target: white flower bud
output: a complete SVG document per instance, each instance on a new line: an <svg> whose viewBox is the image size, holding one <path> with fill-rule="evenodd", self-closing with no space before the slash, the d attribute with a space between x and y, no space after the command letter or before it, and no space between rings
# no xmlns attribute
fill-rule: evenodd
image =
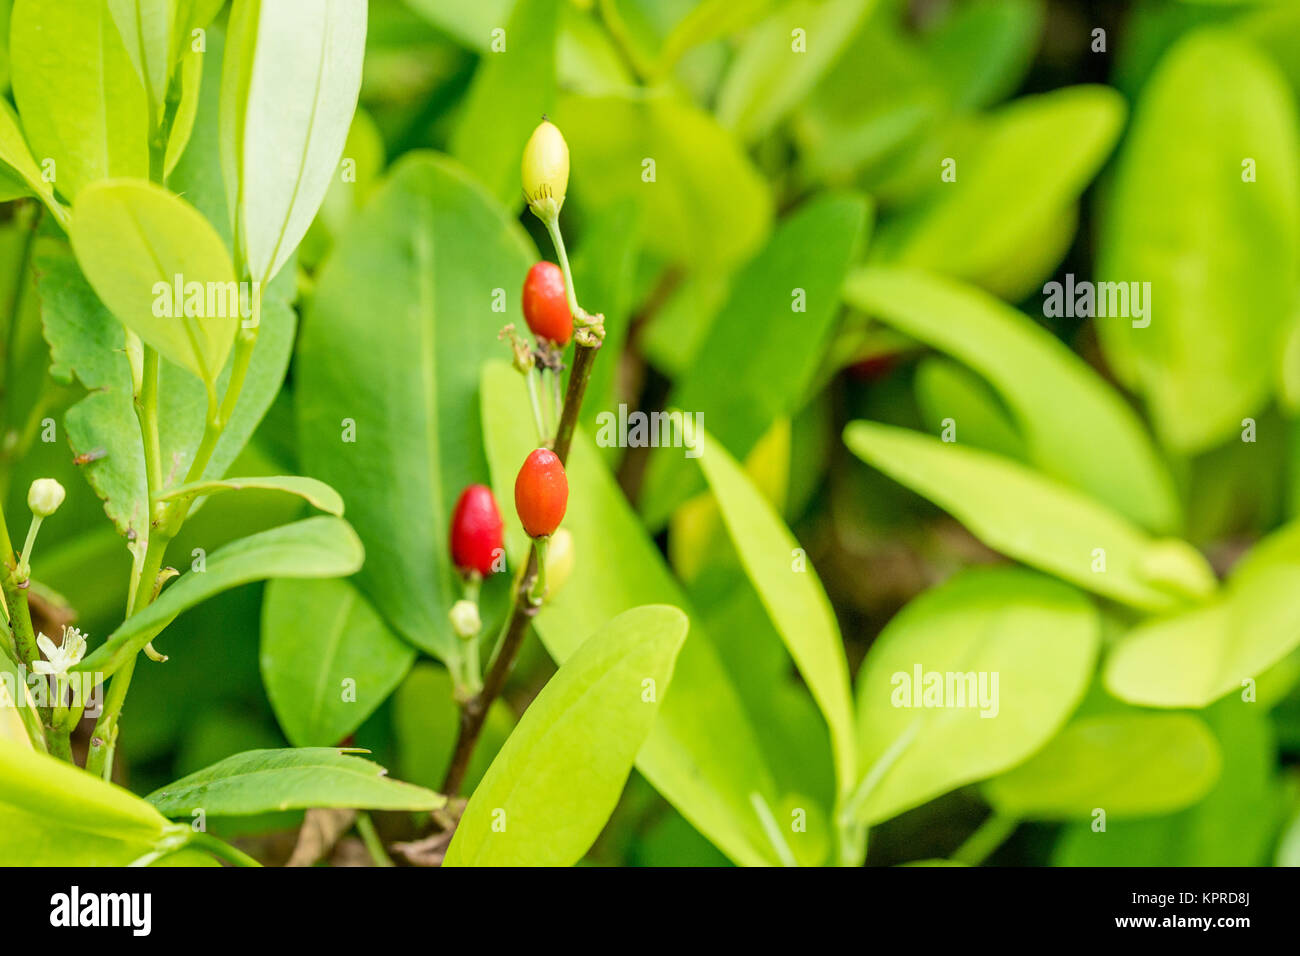
<svg viewBox="0 0 1300 956"><path fill-rule="evenodd" d="M28 505L33 514L40 518L48 517L59 508L65 497L65 491L62 485L56 480L52 478L43 478L33 481L30 487L28 497Z"/></svg>
<svg viewBox="0 0 1300 956"><path fill-rule="evenodd" d="M481 621L477 604L472 601L463 599L457 601L450 610L449 615L455 634L464 639L469 639L478 634L481 629Z"/></svg>

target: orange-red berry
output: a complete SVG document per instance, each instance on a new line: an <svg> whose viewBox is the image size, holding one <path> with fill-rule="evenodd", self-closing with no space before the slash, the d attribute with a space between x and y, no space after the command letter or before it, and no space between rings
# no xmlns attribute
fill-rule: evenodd
<svg viewBox="0 0 1300 956"><path fill-rule="evenodd" d="M523 287L523 310L526 322L533 333L540 338L552 341L562 346L567 344L572 337L573 319L568 303L563 273L557 265L548 261L539 261L530 268Z"/></svg>
<svg viewBox="0 0 1300 956"><path fill-rule="evenodd" d="M539 448L529 454L518 474L515 486L515 498L518 515L526 532L533 538L549 536L558 528L565 515L568 495L568 484L565 469L557 455L549 449Z"/></svg>

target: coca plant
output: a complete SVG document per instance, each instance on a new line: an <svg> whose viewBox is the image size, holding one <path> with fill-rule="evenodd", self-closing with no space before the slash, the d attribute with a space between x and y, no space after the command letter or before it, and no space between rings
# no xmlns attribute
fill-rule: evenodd
<svg viewBox="0 0 1300 956"><path fill-rule="evenodd" d="M1300 15L1238 3L1214 20L1150 9L1113 87L1059 79L1096 76L1107 43L1066 18L1053 25L1052 67L1024 82L1053 5L1024 0L939 5L918 27L899 4L852 0L813 4L503 2L496 13L453 2L14 0L8 41L13 106L0 103L0 278L14 276L3 395L3 635L0 648L0 863L392 863L419 866L636 862L842 866L869 862L1256 863L1294 859L1297 832L1287 786L1295 743L1300 560L1292 469L1296 406L1296 114L1284 55ZM96 37L89 59L64 44Z"/></svg>
<svg viewBox="0 0 1300 956"><path fill-rule="evenodd" d="M88 636L65 623L56 636L42 633L82 599L75 590L56 600L40 582L48 555L36 530L59 521L65 489L51 477L30 485L31 530L20 553L1 522L6 627L0 645L8 704L23 720L0 740L0 861L96 863L201 862L207 854L241 865L255 860L206 832L205 814L258 812L272 797L239 781L251 769L291 782L305 766L321 773L309 787L289 785L288 806L438 808L444 801L432 791L386 779L374 764L331 748L266 749L237 754L199 773L217 791L195 804L192 785L179 780L142 800L113 784L115 755L131 732L130 693L137 670L166 666L178 615L241 583L273 577L332 578L354 572L364 560L361 542L344 518L341 497L324 482L293 475L240 474L238 456L283 383L293 339L294 255L337 176L360 85L366 23L365 3L284 4L237 0L216 24L220 2L141 4L84 0L60 5L17 0L9 20L15 112L4 106L4 161L17 193L35 197L25 205L19 288L30 266L52 375L80 393L51 427L101 503L128 561L118 626ZM202 504L259 491L295 497L323 515L293 520L181 554L174 545ZM48 410L38 399L32 407L38 422ZM120 566L106 557L105 576Z"/></svg>

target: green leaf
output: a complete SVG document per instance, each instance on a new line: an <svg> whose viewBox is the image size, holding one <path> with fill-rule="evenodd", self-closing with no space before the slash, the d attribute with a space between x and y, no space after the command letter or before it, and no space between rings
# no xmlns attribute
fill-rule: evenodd
<svg viewBox="0 0 1300 956"><path fill-rule="evenodd" d="M617 803L636 756L649 733L672 676L674 663L687 635L689 620L679 609L665 606L645 606L625 611L583 642L533 700L471 797L449 847L444 866L568 866L578 862L598 836Z"/></svg>
<svg viewBox="0 0 1300 956"><path fill-rule="evenodd" d="M1201 713L1217 739L1214 751L1222 755L1222 769L1210 793L1194 805L1176 813L1155 818L1111 820L1109 805L1097 804L1107 810L1106 830L1094 832L1091 820L1070 825L1062 833L1052 860L1058 866L1257 866L1265 862L1283 810L1283 798L1276 771L1277 749L1269 719L1259 704L1229 698ZM1156 754L1151 759L1164 765L1164 755ZM1163 790L1168 784L1157 780L1153 785Z"/></svg>
<svg viewBox="0 0 1300 956"><path fill-rule="evenodd" d="M680 262L696 269L726 269L751 256L761 244L770 228L772 203L766 182L731 136L705 112L665 95L567 96L557 106L555 122L567 138L574 166L573 193L586 208L601 209L631 199L641 210L644 241L648 250L672 262Z"/></svg>
<svg viewBox="0 0 1300 956"><path fill-rule="evenodd" d="M1256 415L1272 396L1273 364L1260 358L1277 354L1294 307L1300 236L1300 160L1293 98L1275 67L1238 39L1212 31L1197 31L1168 51L1141 94L1129 138L1118 162L1113 192L1106 201L1098 251L1098 277L1112 282L1149 282L1153 295L1149 327L1135 328L1124 319L1104 319L1096 323L1106 357L1121 379L1146 398L1157 434L1169 446L1183 453L1201 452L1236 433L1243 417ZM1254 160L1258 181L1245 182L1245 160Z"/></svg>
<svg viewBox="0 0 1300 956"><path fill-rule="evenodd" d="M484 52L451 141L449 152L479 178L498 201L507 208L518 209L523 203L519 169L524 146L543 114L553 111L557 93L555 66L559 0L534 0L517 4L505 29L505 50Z"/></svg>
<svg viewBox="0 0 1300 956"><path fill-rule="evenodd" d="M934 434L941 434L949 421L958 431L962 443L1023 462L1027 457L1024 441L1004 404L984 380L963 365L939 356L927 356L917 364L913 385L918 407L927 431Z"/></svg>
<svg viewBox="0 0 1300 956"><path fill-rule="evenodd" d="M257 0L234 0L222 80L221 153L240 257L251 277L264 283L281 270L305 235L336 173L357 102L366 34L367 3L356 0L325 0L305 6Z"/></svg>
<svg viewBox="0 0 1300 956"><path fill-rule="evenodd" d="M108 181L85 188L77 198L71 241L81 268L103 302L124 325L171 362L189 370L210 386L216 381L231 350L242 313L240 288L228 252L217 233L196 208L163 188L144 181Z"/></svg>
<svg viewBox="0 0 1300 956"><path fill-rule="evenodd" d="M0 737L0 866L125 866L147 854L168 836L172 826L147 802L68 763L32 750L27 746Z"/></svg>
<svg viewBox="0 0 1300 956"><path fill-rule="evenodd" d="M181 97L177 107L168 139L164 160L164 171L169 177L179 162L192 136L200 106L205 53L201 51L190 51L185 54L181 68Z"/></svg>
<svg viewBox="0 0 1300 956"><path fill-rule="evenodd" d="M1045 8L1044 0L974 0L951 9L938 27L925 33L922 39L925 52L943 84L952 94L956 108L974 108L988 105L1013 92L1033 60L1043 31Z"/></svg>
<svg viewBox="0 0 1300 956"><path fill-rule="evenodd" d="M400 683L414 662L415 650L390 631L375 610L349 581L336 579L303 580L283 579L270 582L263 601L260 658L261 672L273 710L289 741L296 746L326 746L335 744L357 729Z"/></svg>
<svg viewBox="0 0 1300 956"><path fill-rule="evenodd" d="M208 556L204 571L190 571L163 592L156 601L121 624L102 645L75 666L75 670L109 677L150 641L180 613L221 592L252 581L278 577L334 577L350 575L362 565L364 551L353 529L342 519L321 516L307 519L237 540Z"/></svg>
<svg viewBox="0 0 1300 956"><path fill-rule="evenodd" d="M691 619L691 638L682 649L674 671L673 689L636 761L639 770L694 826L733 860L744 865L770 864L777 860L753 806L752 794L772 808L780 803L771 774L735 688L697 614L693 611L609 472L598 449L579 428L567 466L571 501L583 504L569 510L564 525L574 537L575 566L565 587L547 601L535 623L547 651L561 663L576 651L580 641L620 613L640 605L662 603L683 609ZM484 367L482 390L484 435L497 500L509 501L519 464L535 444L524 383L511 366L497 360ZM512 508L505 512L507 550L516 562L523 560L528 542Z"/></svg>
<svg viewBox="0 0 1300 956"><path fill-rule="evenodd" d="M51 375L60 382L71 382L74 375L90 393L66 412L65 423L72 452L93 458L82 470L121 534L140 536L148 525L147 493L142 444L133 405L131 380L122 325L106 310L81 273L67 246L55 239L39 239L35 259L45 335L51 345ZM274 284L264 298L260 331L241 395L203 475L208 480L220 477L243 448L282 385L293 345L296 314L276 294ZM191 373L164 361L161 368L160 405L160 436L163 460L170 463L163 482L183 481L202 438L207 407L206 388ZM228 367L217 384L220 392L229 376Z"/></svg>
<svg viewBox="0 0 1300 956"><path fill-rule="evenodd" d="M428 661L417 663L394 693L392 700L392 723L397 765L404 779L429 787L440 786L450 764L459 730L460 710L454 700L454 687L450 673L443 667ZM498 697L490 707L480 738L471 758L462 788L464 792L472 793L493 759L512 731L515 721L511 707Z"/></svg>
<svg viewBox="0 0 1300 956"><path fill-rule="evenodd" d="M674 26L661 47L657 69L659 76L667 75L680 58L688 51L748 27L772 7L774 0L701 0Z"/></svg>
<svg viewBox="0 0 1300 956"><path fill-rule="evenodd" d="M162 116L171 70L172 37L175 26L177 0L108 0L108 7L132 64L141 80L156 124Z"/></svg>
<svg viewBox="0 0 1300 956"><path fill-rule="evenodd" d="M40 0L15 0L10 34L13 92L36 161L54 160L55 186L66 200L74 201L84 186L106 177L148 177L148 105L144 90L106 5L102 0L66 0L54 4Z"/></svg>
<svg viewBox="0 0 1300 956"><path fill-rule="evenodd" d="M932 269L964 279L977 280L999 268L1031 240L1044 214L1055 214L1078 197L1112 150L1123 124L1126 104L1115 90L1098 86L1078 86L1020 99L990 116L965 148L948 157L956 161L956 180L935 187L924 200L882 226L871 253L872 262Z"/></svg>
<svg viewBox="0 0 1300 956"><path fill-rule="evenodd" d="M1187 543L1174 539L1154 539L1119 514L1078 491L999 456L886 425L857 420L846 426L843 440L858 457L948 511L989 547L1109 598L1146 610L1167 610L1214 593L1216 579L1204 558Z"/></svg>
<svg viewBox="0 0 1300 956"><path fill-rule="evenodd" d="M1135 412L1090 366L1055 337L1014 309L971 287L917 271L885 268L853 272L844 288L849 303L895 328L951 355L988 380L1009 408L1028 448L1029 462L1056 479L1089 494L1134 521L1156 532L1169 533L1179 524L1179 506L1170 475ZM956 419L958 441L962 441L962 420Z"/></svg>
<svg viewBox="0 0 1300 956"><path fill-rule="evenodd" d="M799 104L841 54L877 0L796 0L781 5L774 14L751 31L733 60L718 93L717 111L721 122L747 143L760 139ZM795 46L802 38L802 48Z"/></svg>
<svg viewBox="0 0 1300 956"><path fill-rule="evenodd" d="M46 750L45 736L39 712L30 692L27 682L30 675L26 667L21 666L11 651L9 627L5 627L0 632L0 738L42 751Z"/></svg>
<svg viewBox="0 0 1300 956"><path fill-rule="evenodd" d="M536 254L522 231L460 167L432 154L412 154L402 161L350 227L320 271L299 347L296 402L304 469L338 489L348 504L349 517L368 546L369 558L356 583L406 640L444 660L458 658L462 648L446 616L459 595L448 549L448 520L463 487L485 476L477 398L479 365L502 348L496 336L505 319L493 310L494 289L515 297ZM375 336L375 315L386 315L384 335ZM355 441L344 441L346 422L355 423Z"/></svg>
<svg viewBox="0 0 1300 956"><path fill-rule="evenodd" d="M331 808L426 811L444 807L446 798L429 790L388 778L383 767L332 747L257 750L236 754L153 792L145 798L165 816L187 818L197 809L212 817L243 816L290 809Z"/></svg>
<svg viewBox="0 0 1300 956"><path fill-rule="evenodd" d="M1116 696L1131 703L1162 707L1203 707L1261 675L1300 644L1300 523L1292 523L1265 539L1236 566L1217 600L1185 613L1144 622L1129 632L1110 653L1105 672L1106 687Z"/></svg>
<svg viewBox="0 0 1300 956"><path fill-rule="evenodd" d="M44 180L19 127L17 118L7 101L0 101L0 161L8 168L3 170L12 178L16 177L24 186L23 193L30 192L38 197L50 210L62 227L67 228L70 221L70 213L57 199L50 184Z"/></svg>
<svg viewBox="0 0 1300 956"><path fill-rule="evenodd" d="M1071 587L1022 569L1002 568L967 571L912 601L887 625L869 651L857 681L859 766L866 771L852 809L865 825L885 820L957 787L998 773L1019 763L1052 738L1078 704L1091 678L1100 642L1099 617L1089 601ZM939 696L931 696L937 679Z"/></svg>
<svg viewBox="0 0 1300 956"><path fill-rule="evenodd" d="M331 515L342 516L344 512L344 502L335 490L325 483L312 478L299 476L267 476L263 477L235 478L194 482L178 486L159 496L159 500L184 500L202 496L209 496L226 491L253 489L282 491L302 498L317 508Z"/></svg>
<svg viewBox="0 0 1300 956"><path fill-rule="evenodd" d="M699 460L736 550L768 614L814 696L830 728L840 792L850 789L857 781L852 707L847 662L834 612L814 569L795 566L801 547L769 503L731 457L721 447L711 447Z"/></svg>
<svg viewBox="0 0 1300 956"><path fill-rule="evenodd" d="M625 200L584 223L581 243L572 255L573 280L583 303L604 315L605 337L601 346L609 356L622 354L631 326L636 290L636 270L640 245L639 208L630 200ZM594 430L600 411L616 411L620 397L618 363L602 361L593 365L579 420L589 430ZM606 451L612 457L619 452L616 448Z"/></svg>
<svg viewBox="0 0 1300 956"><path fill-rule="evenodd" d="M1215 738L1203 721L1190 714L1124 713L1084 717L1070 723L1030 760L985 784L984 793L999 813L1022 818L1054 820L1088 818L1100 807L1110 817L1148 816L1169 813L1195 803L1205 795L1219 776L1221 758Z"/></svg>
<svg viewBox="0 0 1300 956"><path fill-rule="evenodd" d="M833 193L812 200L781 224L764 249L736 275L730 294L711 327L690 368L681 375L667 403L702 418L712 437L737 457L744 457L773 420L793 414L803 405L829 341L839 309L841 283L869 227L870 205L855 194ZM674 508L702 486L699 476L684 458L681 448L668 448L652 456L641 507L650 527L660 527Z"/></svg>

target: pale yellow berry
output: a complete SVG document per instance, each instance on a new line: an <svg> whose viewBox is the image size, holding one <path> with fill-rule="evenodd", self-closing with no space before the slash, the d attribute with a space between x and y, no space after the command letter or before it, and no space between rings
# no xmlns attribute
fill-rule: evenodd
<svg viewBox="0 0 1300 956"><path fill-rule="evenodd" d="M524 149L522 163L522 183L525 196L534 213L544 220L557 216L566 196L569 173L569 151L563 135L555 125L544 119L533 132Z"/></svg>
<svg viewBox="0 0 1300 956"><path fill-rule="evenodd" d="M572 534L565 528L559 528L550 536L546 557L546 587L548 597L554 597L563 586L570 576L574 566L576 554Z"/></svg>

